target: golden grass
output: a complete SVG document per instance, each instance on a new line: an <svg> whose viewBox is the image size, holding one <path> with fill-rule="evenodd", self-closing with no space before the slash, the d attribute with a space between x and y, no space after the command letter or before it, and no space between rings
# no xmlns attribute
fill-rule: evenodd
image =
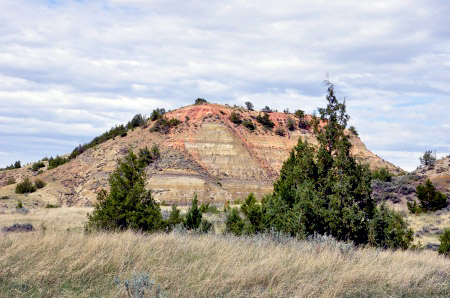
<svg viewBox="0 0 450 298"><path fill-rule="evenodd" d="M445 213L437 215L433 211L429 213L425 213L417 215L412 214L408 214L407 220L409 227L416 231L420 231L424 226L438 228L442 230L445 228L450 229L450 212ZM441 235L428 233L419 237L415 237L415 242L420 242L424 245L428 243L432 243L439 244L439 236Z"/></svg>
<svg viewBox="0 0 450 298"><path fill-rule="evenodd" d="M82 231L87 218L87 213L92 212L93 208L85 207L67 207L63 208L50 208L30 209L28 214L17 213L15 209L11 209L0 215L0 228L2 227L9 226L15 223L31 223L37 231L41 231L44 229L50 231L65 231L69 230L76 231Z"/></svg>
<svg viewBox="0 0 450 298"><path fill-rule="evenodd" d="M9 297L31 296L36 297L125 297L125 291L114 284L114 277L128 278L135 272L147 271L169 297L330 297L357 296L398 297L402 296L421 297L448 297L450 293L450 259L442 257L431 251L383 251L370 248L353 249L344 253L333 243L318 244L304 241L287 240L282 243L266 238L257 237L241 238L209 235L165 234L139 235L132 232L84 235L80 233L63 232L45 233L36 232L9 234L0 237L0 296Z"/></svg>

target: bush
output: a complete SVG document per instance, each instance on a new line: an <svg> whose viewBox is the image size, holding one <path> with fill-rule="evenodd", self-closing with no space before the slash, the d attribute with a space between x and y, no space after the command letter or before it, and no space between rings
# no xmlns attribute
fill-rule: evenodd
<svg viewBox="0 0 450 298"><path fill-rule="evenodd" d="M383 167L378 169L373 170L371 175L374 180L376 179L382 181L386 182L390 182L392 180L393 174L389 172L389 171L387 168Z"/></svg>
<svg viewBox="0 0 450 298"><path fill-rule="evenodd" d="M155 121L163 117L163 116L166 112L164 108L160 109L158 108L154 110L153 110L149 118L150 118L151 121Z"/></svg>
<svg viewBox="0 0 450 298"><path fill-rule="evenodd" d="M156 284L154 280L150 279L149 273L143 271L137 275L134 271L130 280L125 280L121 281L120 278L116 276L114 280L115 283L119 288L124 287L128 297L138 298L151 297L165 297L164 293L162 293L160 286ZM121 294L116 296L122 296Z"/></svg>
<svg viewBox="0 0 450 298"><path fill-rule="evenodd" d="M46 204L45 208L49 209L56 208L60 208L61 206L50 204Z"/></svg>
<svg viewBox="0 0 450 298"><path fill-rule="evenodd" d="M15 179L13 177L9 177L11 178L7 178L9 179L7 180L6 185L11 185L16 183Z"/></svg>
<svg viewBox="0 0 450 298"><path fill-rule="evenodd" d="M270 120L270 117L268 113L266 111L262 117L261 114L258 115L256 119L259 123L263 125L266 129L270 129L270 130L274 127L274 123Z"/></svg>
<svg viewBox="0 0 450 298"><path fill-rule="evenodd" d="M382 205L376 209L374 217L370 222L369 239L369 243L374 246L385 248L402 249L407 249L413 241L413 231L407 228L407 224L399 213L390 209L384 205Z"/></svg>
<svg viewBox="0 0 450 298"><path fill-rule="evenodd" d="M159 149L155 144L150 151L147 146L146 147L139 149L138 156L138 160L141 167L146 167L152 163L160 157Z"/></svg>
<svg viewBox="0 0 450 298"><path fill-rule="evenodd" d="M18 202L16 206L16 209L20 209L23 208L23 204L19 199Z"/></svg>
<svg viewBox="0 0 450 298"><path fill-rule="evenodd" d="M126 128L128 129L132 129L141 126L145 125L146 121L147 121L146 117L140 114L137 114L127 123Z"/></svg>
<svg viewBox="0 0 450 298"><path fill-rule="evenodd" d="M31 193L36 191L36 186L32 184L32 183L28 177L26 178L25 178L23 182L17 184L16 187L15 192L19 194Z"/></svg>
<svg viewBox="0 0 450 298"><path fill-rule="evenodd" d="M198 207L198 203L197 194L195 194L192 203L191 207L188 210L185 217L184 227L188 230L197 230L200 226L202 219L202 214L199 208Z"/></svg>
<svg viewBox="0 0 450 298"><path fill-rule="evenodd" d="M170 230L171 230L177 225L183 223L183 216L182 218L180 209L178 209L176 205L172 205L171 211L169 217L167 221L167 225L169 229Z"/></svg>
<svg viewBox="0 0 450 298"><path fill-rule="evenodd" d="M294 114L298 119L303 119L305 116L305 114L303 110L296 110Z"/></svg>
<svg viewBox="0 0 450 298"><path fill-rule="evenodd" d="M358 136L359 136L359 135L355 127L354 126L351 126L350 125L349 130L353 135Z"/></svg>
<svg viewBox="0 0 450 298"><path fill-rule="evenodd" d="M251 120L245 119L243 122L243 126L250 130L250 131L254 131L256 127L255 126Z"/></svg>
<svg viewBox="0 0 450 298"><path fill-rule="evenodd" d="M248 101L246 103L245 101L246 108L251 111L253 111L254 107L252 103Z"/></svg>
<svg viewBox="0 0 450 298"><path fill-rule="evenodd" d="M281 136L285 136L285 130L281 128L277 128L275 131L275 134Z"/></svg>
<svg viewBox="0 0 450 298"><path fill-rule="evenodd" d="M55 158L51 157L49 160L48 170L54 169L55 168L68 162L68 159L60 157L61 156L56 156Z"/></svg>
<svg viewBox="0 0 450 298"><path fill-rule="evenodd" d="M434 165L436 158L435 153L434 155L430 149L429 151L425 151L424 155L423 156L419 158L421 163L423 166Z"/></svg>
<svg viewBox="0 0 450 298"><path fill-rule="evenodd" d="M21 163L20 161L16 161L13 165L12 163L11 165L4 168L0 168L0 171L6 170L17 169L21 168Z"/></svg>
<svg viewBox="0 0 450 298"><path fill-rule="evenodd" d="M438 250L439 253L447 256L450 257L450 229L444 229L443 233L439 236L440 244Z"/></svg>
<svg viewBox="0 0 450 298"><path fill-rule="evenodd" d="M266 105L261 111L267 113L272 113L273 112L271 108L270 107Z"/></svg>
<svg viewBox="0 0 450 298"><path fill-rule="evenodd" d="M239 212L236 208L232 208L226 219L226 233L231 233L235 235L239 236L243 234L245 224L244 223L243 219L240 217Z"/></svg>
<svg viewBox="0 0 450 298"><path fill-rule="evenodd" d="M7 200L10 198L7 196L2 196L1 195L0 200Z"/></svg>
<svg viewBox="0 0 450 298"><path fill-rule="evenodd" d="M291 118L290 117L287 119L287 123L286 126L288 130L293 131L295 130L295 121Z"/></svg>
<svg viewBox="0 0 450 298"><path fill-rule="evenodd" d="M211 231L213 227L213 224L207 220L206 219L202 219L201 223L200 230L202 233L207 233Z"/></svg>
<svg viewBox="0 0 450 298"><path fill-rule="evenodd" d="M110 190L109 194L106 190L101 190L97 196L98 201L92 214L88 215L88 222L85 227L88 232L93 229L110 230L122 230L129 229L152 232L163 229L164 223L159 205L155 201L152 196L151 191L145 188L146 177L144 169L134 153L131 150L124 159L119 161L116 169L109 177Z"/></svg>
<svg viewBox="0 0 450 298"><path fill-rule="evenodd" d="M427 212L431 211L435 211L447 207L447 197L442 193L436 190L436 189L432 183L428 178L424 185L418 185L416 189L418 199L420 203L419 205L414 201L413 203L407 202L408 209L413 213Z"/></svg>
<svg viewBox="0 0 450 298"><path fill-rule="evenodd" d="M201 206L199 208L201 213L218 213L220 212L217 207L218 206L212 205L211 206L208 202L207 204L201 204Z"/></svg>
<svg viewBox="0 0 450 298"><path fill-rule="evenodd" d="M31 169L36 172L37 171L41 168L45 167L45 164L41 161L34 163Z"/></svg>
<svg viewBox="0 0 450 298"><path fill-rule="evenodd" d="M35 187L38 189L40 189L46 186L46 183L40 179L36 179L38 180L35 180Z"/></svg>
<svg viewBox="0 0 450 298"><path fill-rule="evenodd" d="M229 120L235 124L240 125L242 123L241 116L240 114L233 112L232 112L229 118Z"/></svg>
<svg viewBox="0 0 450 298"><path fill-rule="evenodd" d="M160 117L155 123L150 130L152 132L160 132L164 134L167 134L170 130L170 128L174 127L180 124L181 122L180 120L173 118L169 120L165 117Z"/></svg>
<svg viewBox="0 0 450 298"><path fill-rule="evenodd" d="M208 103L205 99L201 98L197 98L195 101L195 105L199 105Z"/></svg>

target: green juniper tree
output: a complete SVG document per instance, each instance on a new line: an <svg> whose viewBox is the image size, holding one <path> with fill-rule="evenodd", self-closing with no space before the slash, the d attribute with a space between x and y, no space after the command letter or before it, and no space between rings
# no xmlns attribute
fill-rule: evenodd
<svg viewBox="0 0 450 298"><path fill-rule="evenodd" d="M101 190L97 197L98 201L92 214L88 215L88 222L86 226L87 230L95 229L114 230L118 230L131 229L152 232L164 228L164 223L160 208L153 198L150 190L145 189L146 176L144 170L144 165L131 150L124 159L119 161L116 170L110 175L109 179L110 189L109 193L105 190Z"/></svg>
<svg viewBox="0 0 450 298"><path fill-rule="evenodd" d="M352 241L357 244L369 243L379 246L387 246L395 248L408 246L411 241L411 233L407 229L404 220L393 211L377 208L375 202L371 197L371 173L367 165L360 164L350 153L352 145L345 130L349 117L346 111L345 101L341 103L335 96L334 86L329 81L325 81L328 92L327 98L328 104L326 108L319 109L320 117L313 117L312 124L318 140L318 149L300 138L297 145L283 165L279 178L274 185L274 193L263 198L259 221L253 218L253 222L262 222L263 229L274 229L293 236L304 237L317 233L331 235L339 240ZM392 235L391 228L399 231ZM236 222L236 214L232 214ZM252 216L257 217L256 211ZM381 229L378 225L385 225Z"/></svg>

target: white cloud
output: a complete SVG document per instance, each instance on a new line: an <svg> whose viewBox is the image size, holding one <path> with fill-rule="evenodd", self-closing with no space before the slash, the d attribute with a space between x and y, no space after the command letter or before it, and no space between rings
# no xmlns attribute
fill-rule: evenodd
<svg viewBox="0 0 450 298"><path fill-rule="evenodd" d="M136 112L148 113L155 107L175 108L201 97L222 103L241 104L250 98L257 107L269 106L280 110L300 108L309 112L324 104L324 87L320 85L328 71L340 97L346 97L352 120L369 149L375 152L422 152L426 149L449 150L450 82L450 30L447 24L450 5L443 1L335 1L182 1L31 1L0 2L0 135L5 140L1 150L28 160L29 153L11 142L19 135L22 141L45 137L50 126L59 128L52 131L52 138L68 139L75 144L88 139L117 123L125 122ZM404 158L391 153L385 157L394 163L410 168ZM66 152L71 150L70 144L57 147L50 142L48 147L42 146L40 150L53 152L58 148ZM1 157L0 166L10 163L13 157Z"/></svg>

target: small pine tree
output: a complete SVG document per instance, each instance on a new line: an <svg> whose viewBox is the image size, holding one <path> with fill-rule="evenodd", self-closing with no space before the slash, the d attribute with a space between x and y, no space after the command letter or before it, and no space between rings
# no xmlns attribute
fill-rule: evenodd
<svg viewBox="0 0 450 298"><path fill-rule="evenodd" d="M197 98L195 101L195 105L199 105L207 103L207 100L206 100L202 98Z"/></svg>
<svg viewBox="0 0 450 298"><path fill-rule="evenodd" d="M233 122L233 123L238 125L242 123L241 115L237 113L233 112L232 112L229 118L230 121Z"/></svg>
<svg viewBox="0 0 450 298"><path fill-rule="evenodd" d="M168 224L169 229L173 229L176 225L183 223L183 216L182 218L180 209L178 209L176 205L172 205L172 208L169 217L167 221L167 226Z"/></svg>
<svg viewBox="0 0 450 298"><path fill-rule="evenodd" d="M255 110L254 109L254 107L252 103L248 101L246 103L245 101L246 108L251 111Z"/></svg>
<svg viewBox="0 0 450 298"><path fill-rule="evenodd" d="M131 150L124 159L119 161L116 169L109 177L110 190L109 194L106 190L101 190L97 197L98 201L92 214L88 215L88 222L86 226L87 230L95 229L112 230L117 230L131 229L151 232L162 229L164 226L162 215L159 206L152 197L151 190L145 190L145 184L146 178L144 169L136 156Z"/></svg>
<svg viewBox="0 0 450 298"><path fill-rule="evenodd" d="M199 228L202 220L202 214L199 208L198 207L198 201L197 194L195 194L193 200L192 199L192 204L187 213L186 213L184 225L186 229L191 230L195 230Z"/></svg>
<svg viewBox="0 0 450 298"><path fill-rule="evenodd" d="M240 217L239 212L236 208L232 208L226 219L226 233L231 233L235 235L239 236L243 234L245 224L242 218Z"/></svg>
<svg viewBox="0 0 450 298"><path fill-rule="evenodd" d="M412 203L408 203L408 207L411 212L414 213L434 211L447 207L447 197L442 193L436 190L436 189L432 182L428 178L424 185L418 185L416 189L417 195L420 205L418 206L416 202Z"/></svg>
<svg viewBox="0 0 450 298"><path fill-rule="evenodd" d="M429 151L425 151L424 155L423 156L419 158L421 163L423 166L434 165L435 161L436 161L436 157L430 149Z"/></svg>
<svg viewBox="0 0 450 298"><path fill-rule="evenodd" d="M407 249L413 241L413 231L407 228L407 224L398 212L390 209L384 205L377 208L373 218L370 222L369 239L369 243L375 246L384 248L403 249Z"/></svg>
<svg viewBox="0 0 450 298"><path fill-rule="evenodd" d="M443 233L441 234L439 238L440 242L440 245L438 249L438 252L447 256L450 257L450 229L444 229Z"/></svg>

